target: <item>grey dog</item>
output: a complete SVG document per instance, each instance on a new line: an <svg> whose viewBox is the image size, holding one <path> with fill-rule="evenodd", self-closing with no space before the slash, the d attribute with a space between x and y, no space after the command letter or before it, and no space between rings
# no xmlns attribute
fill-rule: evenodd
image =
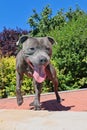
<svg viewBox="0 0 87 130"><path fill-rule="evenodd" d="M54 89L57 101L60 102L61 100L61 99L58 93L58 80L56 74L55 68L51 65L50 60L52 53L52 46L55 42L55 40L51 37L37 37L39 38L34 37L30 37L27 35L23 35L25 36L20 37L17 43L18 44L22 44L22 48L17 55L16 60L16 89L17 101L18 105L21 105L23 102L23 98L21 94L21 87L23 76L25 73L28 77L32 77L35 89L35 98L33 103L30 103L34 106L35 110L40 110L40 95L42 86L42 82L46 80L44 79L48 79L51 80L54 86Z"/></svg>

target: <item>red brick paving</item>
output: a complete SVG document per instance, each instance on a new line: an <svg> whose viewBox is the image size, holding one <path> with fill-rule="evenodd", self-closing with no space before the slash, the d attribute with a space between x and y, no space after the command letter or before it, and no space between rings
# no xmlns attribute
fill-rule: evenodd
<svg viewBox="0 0 87 130"><path fill-rule="evenodd" d="M62 104L57 103L55 96L55 94L53 93L41 95L41 108L42 110L55 111L87 111L87 89L83 89L83 90L72 91L62 92L59 93L62 99L65 99L60 103ZM16 102L16 98L12 98L0 99L0 109L27 109L29 110L34 108L28 105L33 101L34 97L35 96L26 96L28 97L24 97L24 103L20 106L18 106Z"/></svg>

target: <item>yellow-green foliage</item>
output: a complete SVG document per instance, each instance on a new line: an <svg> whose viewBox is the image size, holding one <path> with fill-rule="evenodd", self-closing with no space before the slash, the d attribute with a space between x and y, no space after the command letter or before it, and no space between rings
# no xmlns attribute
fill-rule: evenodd
<svg viewBox="0 0 87 130"><path fill-rule="evenodd" d="M7 57L5 58L0 59L0 91L1 89L0 93L0 97L2 97L4 94L5 91L7 95L14 96L15 94L15 87L16 83L15 80L16 82L15 69L15 58L14 57L10 57L10 58Z"/></svg>

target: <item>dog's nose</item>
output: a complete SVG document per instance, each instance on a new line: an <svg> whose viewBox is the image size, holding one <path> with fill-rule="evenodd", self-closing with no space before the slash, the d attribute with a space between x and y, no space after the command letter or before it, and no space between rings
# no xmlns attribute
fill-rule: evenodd
<svg viewBox="0 0 87 130"><path fill-rule="evenodd" d="M40 64L45 64L47 62L47 58L43 56L40 58Z"/></svg>

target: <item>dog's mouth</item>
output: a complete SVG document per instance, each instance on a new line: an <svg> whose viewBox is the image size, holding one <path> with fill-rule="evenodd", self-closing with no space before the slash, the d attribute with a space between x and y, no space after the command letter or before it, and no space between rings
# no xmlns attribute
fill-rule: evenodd
<svg viewBox="0 0 87 130"><path fill-rule="evenodd" d="M35 80L39 83L45 82L44 81L46 78L46 70L45 72L46 65L33 65L30 61L26 59L26 61L28 64L33 70L33 76Z"/></svg>
<svg viewBox="0 0 87 130"><path fill-rule="evenodd" d="M46 78L45 66L43 65L39 66L34 66L34 71L33 76L34 78L38 83L42 83Z"/></svg>

